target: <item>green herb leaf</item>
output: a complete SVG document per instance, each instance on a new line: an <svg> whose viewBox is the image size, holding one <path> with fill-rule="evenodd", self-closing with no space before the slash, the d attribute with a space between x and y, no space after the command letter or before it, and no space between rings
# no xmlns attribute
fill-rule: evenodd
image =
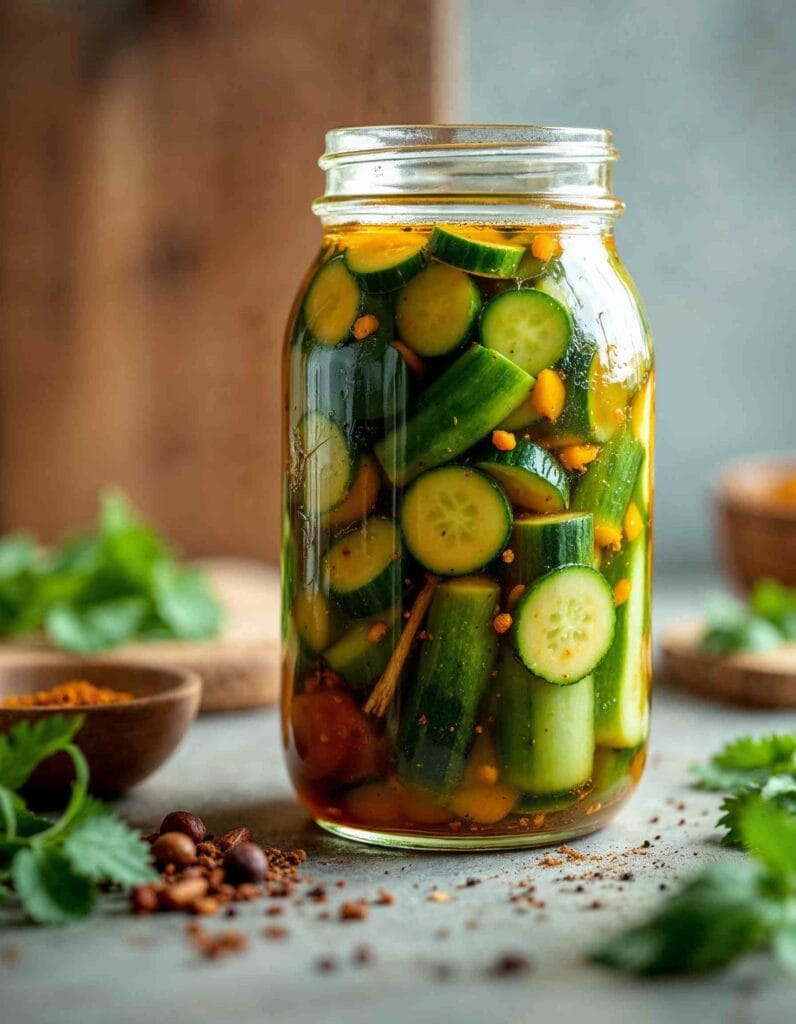
<svg viewBox="0 0 796 1024"><path fill-rule="evenodd" d="M597 962L637 974L655 975L709 971L725 965L737 956L762 944L770 928L771 910L761 894L761 877L758 869L752 864L725 863L708 867L688 883L645 923L629 929L610 939L595 951L593 958Z"/></svg>
<svg viewBox="0 0 796 1024"><path fill-rule="evenodd" d="M0 579L5 580L27 571L36 571L39 567L41 559L41 552L35 541L30 535L23 533L9 534L0 541Z"/></svg>
<svg viewBox="0 0 796 1024"><path fill-rule="evenodd" d="M72 863L63 853L55 849L27 848L17 853L12 863L12 877L15 890L26 912L34 921L44 924L63 924L90 914L96 901L97 889L91 879L75 871Z"/></svg>
<svg viewBox="0 0 796 1024"><path fill-rule="evenodd" d="M128 642L136 636L147 614L147 601L141 597L123 597L101 604L81 609L60 604L51 608L45 617L45 627L50 638L55 644L70 652L90 654Z"/></svg>
<svg viewBox="0 0 796 1024"><path fill-rule="evenodd" d="M772 775L761 789L751 789L745 793L726 798L721 805L722 815L717 824L727 830L726 835L721 839L724 845L739 845L743 842L740 826L742 813L748 802L757 795L764 800L770 801L779 809L796 817L796 777L786 774Z"/></svg>
<svg viewBox="0 0 796 1024"><path fill-rule="evenodd" d="M97 881L108 881L128 887L158 879L150 864L151 856L150 848L141 838L139 834L131 829L106 808L102 813L85 818L70 834L64 844L64 852L71 861L75 870Z"/></svg>
<svg viewBox="0 0 796 1024"><path fill-rule="evenodd" d="M775 626L785 640L796 640L796 589L786 587L773 579L766 579L756 583L749 600L749 607L754 614L767 620Z"/></svg>
<svg viewBox="0 0 796 1024"><path fill-rule="evenodd" d="M157 566L154 573L154 594L157 611L163 621L177 637L185 639L199 639L217 634L220 624L220 610L203 577L197 572L170 564L164 563Z"/></svg>
<svg viewBox="0 0 796 1024"><path fill-rule="evenodd" d="M772 951L781 966L791 973L796 974L796 918L784 922L776 931L772 940Z"/></svg>
<svg viewBox="0 0 796 1024"><path fill-rule="evenodd" d="M0 735L0 784L11 790L18 790L40 762L67 746L83 724L84 718L78 715L48 715L37 719L33 722L26 720L14 725L7 734Z"/></svg>
<svg viewBox="0 0 796 1024"><path fill-rule="evenodd" d="M740 831L743 845L776 876L787 883L791 876L796 880L796 817L776 807L771 801L766 801L758 795L748 799L740 814Z"/></svg>
<svg viewBox="0 0 796 1024"><path fill-rule="evenodd" d="M11 893L7 886L0 882L0 906L7 902L10 897Z"/></svg>
<svg viewBox="0 0 796 1024"><path fill-rule="evenodd" d="M744 737L727 744L705 764L693 765L691 769L704 789L740 794L752 787L762 787L771 775L796 772L796 733L784 734L775 734L758 738Z"/></svg>

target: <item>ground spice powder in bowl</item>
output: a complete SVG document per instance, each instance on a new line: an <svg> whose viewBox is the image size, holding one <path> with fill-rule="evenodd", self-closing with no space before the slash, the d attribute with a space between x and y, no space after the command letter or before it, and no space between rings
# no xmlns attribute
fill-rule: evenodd
<svg viewBox="0 0 796 1024"><path fill-rule="evenodd" d="M20 695L11 695L0 702L0 707L8 709L18 709L36 707L85 707L123 703L133 699L133 694L94 684L84 680L72 680L54 686L48 689Z"/></svg>

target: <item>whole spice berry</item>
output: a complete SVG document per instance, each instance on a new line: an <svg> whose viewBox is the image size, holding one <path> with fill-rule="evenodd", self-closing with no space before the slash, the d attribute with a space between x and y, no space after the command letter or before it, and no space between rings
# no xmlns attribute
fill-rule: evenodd
<svg viewBox="0 0 796 1024"><path fill-rule="evenodd" d="M207 830L201 818L187 811L175 811L170 813L163 819L159 830L161 835L171 832L181 833L187 836L196 844L202 843L207 834Z"/></svg>
<svg viewBox="0 0 796 1024"><path fill-rule="evenodd" d="M224 834L216 843L218 850L222 852L226 852L238 844L251 841L253 837L252 831L247 827L239 827Z"/></svg>
<svg viewBox="0 0 796 1024"><path fill-rule="evenodd" d="M152 854L158 867L162 870L170 865L177 867L186 867L194 863L196 856L196 846L191 838L180 832L166 832L160 836L152 846Z"/></svg>
<svg viewBox="0 0 796 1024"><path fill-rule="evenodd" d="M268 869L268 860L262 848L254 843L247 841L236 844L224 855L224 869L227 880L233 884L254 883L262 881Z"/></svg>

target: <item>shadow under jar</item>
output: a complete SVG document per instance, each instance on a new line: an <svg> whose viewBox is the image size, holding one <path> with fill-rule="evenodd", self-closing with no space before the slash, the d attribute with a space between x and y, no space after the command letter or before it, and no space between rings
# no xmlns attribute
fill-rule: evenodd
<svg viewBox="0 0 796 1024"><path fill-rule="evenodd" d="M612 138L606 131L514 126L400 126L336 130L327 135L326 194L313 207L324 225L323 244L297 299L286 339L283 519L284 674L281 720L288 764L298 795L317 823L337 834L393 847L492 848L540 845L588 833L603 825L629 796L643 769L649 720L653 382L652 342L636 290L615 251L612 227L623 206L611 193Z"/></svg>

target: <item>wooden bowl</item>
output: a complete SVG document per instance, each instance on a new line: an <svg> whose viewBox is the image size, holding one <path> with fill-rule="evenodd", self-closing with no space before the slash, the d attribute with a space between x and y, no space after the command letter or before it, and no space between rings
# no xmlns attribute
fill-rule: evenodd
<svg viewBox="0 0 796 1024"><path fill-rule="evenodd" d="M0 669L0 702L9 697L51 688L60 683L76 679L134 694L133 699L123 703L77 708L0 708L0 734L18 722L56 714L83 715L86 721L75 739L90 765L90 791L101 796L117 796L146 778L170 756L184 736L198 712L202 688L201 679L195 672L135 664L109 663L102 664L65 657L60 662L4 664ZM73 778L71 760L61 753L41 764L26 787L38 805L51 800L53 805L61 801Z"/></svg>
<svg viewBox="0 0 796 1024"><path fill-rule="evenodd" d="M796 456L782 455L756 458L728 467L721 476L716 494L716 504L723 553L729 573L746 589L762 578L773 578L788 586L796 586L796 503L779 502L772 494L777 485L788 478L796 478Z"/></svg>

